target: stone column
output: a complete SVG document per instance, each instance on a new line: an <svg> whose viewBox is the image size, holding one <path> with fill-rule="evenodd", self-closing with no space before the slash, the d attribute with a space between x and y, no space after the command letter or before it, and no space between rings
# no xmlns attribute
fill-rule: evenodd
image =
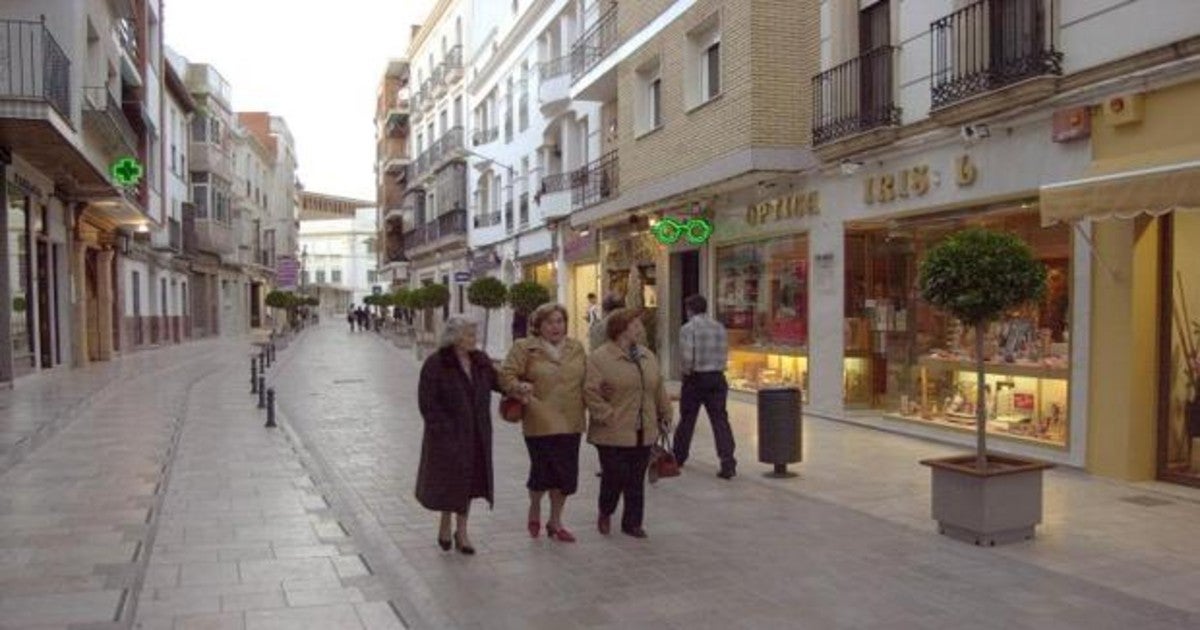
<svg viewBox="0 0 1200 630"><path fill-rule="evenodd" d="M0 298L5 302L0 310L0 387L11 386L13 379L11 325L12 311L10 277L11 252L9 251L8 226L7 168L10 161L10 155L6 149L0 148Z"/></svg>
<svg viewBox="0 0 1200 630"><path fill-rule="evenodd" d="M71 298L72 302L71 307L72 327L74 340L72 365L77 368L86 366L89 362L87 324L86 264L87 244L78 240L73 243L71 259L71 273L73 277Z"/></svg>
<svg viewBox="0 0 1200 630"><path fill-rule="evenodd" d="M115 298L113 287L113 269L115 254L113 249L105 249L98 254L98 272L97 276L98 294L99 359L103 361L111 360L114 353L113 309Z"/></svg>
<svg viewBox="0 0 1200 630"><path fill-rule="evenodd" d="M808 410L823 416L841 418L844 408L844 288L845 284L844 243L844 226L839 220L822 219L813 223L808 239L809 291L808 369L809 377Z"/></svg>

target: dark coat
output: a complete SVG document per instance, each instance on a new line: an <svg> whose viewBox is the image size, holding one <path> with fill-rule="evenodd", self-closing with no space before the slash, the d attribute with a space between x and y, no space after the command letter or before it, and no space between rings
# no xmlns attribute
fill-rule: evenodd
<svg viewBox="0 0 1200 630"><path fill-rule="evenodd" d="M452 347L439 349L426 359L421 371L418 389L419 408L425 423L420 463L416 486L416 497L423 506L434 511L464 512L473 498L485 498L491 505L494 497L492 458L491 392L500 391L497 373L490 358L484 352L471 352L472 375L469 381Z"/></svg>

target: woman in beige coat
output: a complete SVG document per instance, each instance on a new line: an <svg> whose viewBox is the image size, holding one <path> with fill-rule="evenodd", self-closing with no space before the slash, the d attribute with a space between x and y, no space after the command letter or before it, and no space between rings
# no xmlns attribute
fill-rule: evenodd
<svg viewBox="0 0 1200 630"><path fill-rule="evenodd" d="M543 497L548 493L550 498L550 514L546 527L548 537L563 542L575 542L575 537L561 524L566 497L576 492L578 483L578 464L581 435L585 428L583 389L586 356L582 343L566 337L567 311L561 304L544 304L532 313L530 321L531 337L519 340L514 344L500 370L500 385L508 395L519 397L526 406L523 428L531 463L527 485L530 495L528 530L532 538L538 537L541 527L541 506Z"/></svg>
<svg viewBox="0 0 1200 630"><path fill-rule="evenodd" d="M606 536L610 530L610 518L623 494L624 501L621 529L625 534L638 538L647 537L643 526L645 476L651 448L661 432L670 430L672 409L657 359L650 350L636 341L644 332L639 310L621 309L610 315L606 324L608 341L589 356L584 392L590 415L588 441L597 447L601 465L598 530Z"/></svg>

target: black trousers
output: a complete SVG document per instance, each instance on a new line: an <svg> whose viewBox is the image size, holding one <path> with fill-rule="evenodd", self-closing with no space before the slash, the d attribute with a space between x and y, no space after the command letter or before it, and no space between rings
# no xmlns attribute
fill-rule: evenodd
<svg viewBox="0 0 1200 630"><path fill-rule="evenodd" d="M715 443L722 470L736 470L735 442L728 418L727 408L728 386L725 376L720 372L698 372L685 376L682 383L680 402L680 421L674 435L673 451L677 461L682 465L688 458L692 439L699 412L702 405L707 413L711 424Z"/></svg>
<svg viewBox="0 0 1200 630"><path fill-rule="evenodd" d="M644 498L645 480L650 452L650 446L630 447L623 447L596 445L601 465L601 484L598 504L600 515L612 515L616 510L619 499L624 495L624 508L621 521L623 531L642 527L644 512Z"/></svg>

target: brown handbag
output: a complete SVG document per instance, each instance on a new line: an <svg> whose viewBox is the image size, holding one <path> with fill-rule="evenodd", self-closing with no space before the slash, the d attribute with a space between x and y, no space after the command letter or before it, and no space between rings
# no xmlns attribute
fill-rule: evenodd
<svg viewBox="0 0 1200 630"><path fill-rule="evenodd" d="M499 410L501 418L506 421L512 423L518 423L522 421L526 412L525 405L518 398L510 396L505 396L500 400Z"/></svg>
<svg viewBox="0 0 1200 630"><path fill-rule="evenodd" d="M672 450L669 433L664 430L660 430L659 440L651 448L650 460L647 472L649 483L656 483L659 478L680 477L681 471Z"/></svg>

